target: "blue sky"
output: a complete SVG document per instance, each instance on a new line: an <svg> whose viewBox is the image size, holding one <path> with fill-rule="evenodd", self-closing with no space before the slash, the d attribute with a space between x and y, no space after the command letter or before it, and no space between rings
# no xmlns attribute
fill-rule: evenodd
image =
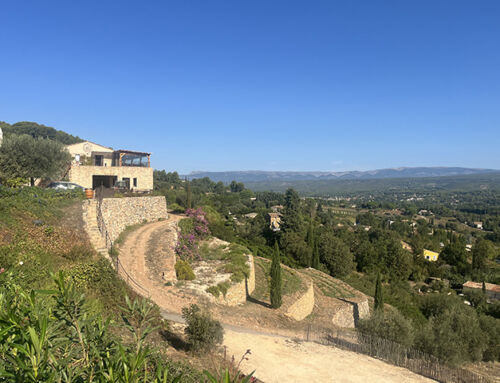
<svg viewBox="0 0 500 383"><path fill-rule="evenodd" d="M11 123L24 120L40 122L105 145L153 152L153 166L185 173L194 170L360 170L405 166L455 166L500 168L500 1L421 0L405 1L289 1L206 1L0 1L0 119Z"/></svg>

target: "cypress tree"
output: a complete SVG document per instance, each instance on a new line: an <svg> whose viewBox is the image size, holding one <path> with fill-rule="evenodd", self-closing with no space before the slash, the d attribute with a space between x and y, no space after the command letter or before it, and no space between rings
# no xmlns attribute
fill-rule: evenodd
<svg viewBox="0 0 500 383"><path fill-rule="evenodd" d="M306 261L306 266L311 268L312 264L312 260L315 244L314 233L313 221L311 219L308 230L306 238L306 242L311 251L311 253L310 253L312 256L308 256L307 260Z"/></svg>
<svg viewBox="0 0 500 383"><path fill-rule="evenodd" d="M275 249L273 254L270 274L271 278L270 288L270 292L271 308L279 308L282 303L282 284L281 273L280 254L278 244L279 243L275 242Z"/></svg>
<svg viewBox="0 0 500 383"><path fill-rule="evenodd" d="M314 242L313 256L312 261L312 267L319 270L320 263L319 246L317 238Z"/></svg>
<svg viewBox="0 0 500 383"><path fill-rule="evenodd" d="M380 272L377 274L377 276L374 301L374 307L375 311L380 310L383 312L383 306L384 308L382 289L381 279Z"/></svg>
<svg viewBox="0 0 500 383"><path fill-rule="evenodd" d="M186 207L187 209L191 209L192 202L191 201L191 189L190 182L186 177L186 184L187 182L186 189L187 196L186 199Z"/></svg>

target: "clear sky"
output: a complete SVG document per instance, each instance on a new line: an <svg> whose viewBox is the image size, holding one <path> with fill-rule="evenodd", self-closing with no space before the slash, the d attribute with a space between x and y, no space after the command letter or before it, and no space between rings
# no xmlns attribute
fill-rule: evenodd
<svg viewBox="0 0 500 383"><path fill-rule="evenodd" d="M39 122L114 148L152 151L153 166L183 173L195 170L361 170L405 166L455 166L500 168L500 1L420 0L377 1L373 0L233 1L194 0L164 1L38 1L0 1L0 119L12 123L25 120Z"/></svg>

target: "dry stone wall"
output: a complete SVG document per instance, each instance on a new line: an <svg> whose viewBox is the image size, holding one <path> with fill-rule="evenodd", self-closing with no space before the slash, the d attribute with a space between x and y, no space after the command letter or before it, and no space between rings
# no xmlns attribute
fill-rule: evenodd
<svg viewBox="0 0 500 383"><path fill-rule="evenodd" d="M312 281L308 281L309 286L306 292L290 306L286 312L286 315L298 321L302 320L308 316L313 311L315 299L314 301L314 285Z"/></svg>
<svg viewBox="0 0 500 383"><path fill-rule="evenodd" d="M339 308L335 312L332 317L332 322L335 326L347 328L355 328L354 309L354 305L348 304L343 304L337 307Z"/></svg>
<svg viewBox="0 0 500 383"><path fill-rule="evenodd" d="M224 304L230 306L235 306L244 303L247 299L247 295L252 293L255 288L255 269L253 256L251 254L247 254L248 259L247 263L250 269L249 276L247 279L237 283L231 285L224 297L222 294L216 299L218 303Z"/></svg>
<svg viewBox="0 0 500 383"><path fill-rule="evenodd" d="M164 219L168 218L166 201L164 196L148 196L146 197L103 198L101 208L102 214L108 233L112 241L116 240L122 231L128 226L134 225L139 223L156 221L160 219Z"/></svg>

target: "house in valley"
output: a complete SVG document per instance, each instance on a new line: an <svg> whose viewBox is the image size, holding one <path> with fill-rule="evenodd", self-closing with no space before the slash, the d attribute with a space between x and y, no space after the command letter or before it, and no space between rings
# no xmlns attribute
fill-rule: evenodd
<svg viewBox="0 0 500 383"><path fill-rule="evenodd" d="M485 291L488 298L488 299L493 300L500 300L500 285L488 283L485 283ZM464 292L469 291L478 291L482 290L483 286L483 283L479 282L467 281L467 282L463 284L463 290Z"/></svg>
<svg viewBox="0 0 500 383"><path fill-rule="evenodd" d="M423 253L424 259L425 259L429 261L437 261L439 257L439 253L435 252L430 250L424 249Z"/></svg>
<svg viewBox="0 0 500 383"><path fill-rule="evenodd" d="M273 212L268 214L269 215L269 219L270 229L274 231L280 231L281 215L280 213Z"/></svg>
<svg viewBox="0 0 500 383"><path fill-rule="evenodd" d="M112 189L119 180L122 186L135 191L151 191L153 188L153 171L150 160L151 153L126 150L117 150L88 141L66 146L72 158L71 166L68 173L69 181L80 185L85 188L92 189L102 186Z"/></svg>

